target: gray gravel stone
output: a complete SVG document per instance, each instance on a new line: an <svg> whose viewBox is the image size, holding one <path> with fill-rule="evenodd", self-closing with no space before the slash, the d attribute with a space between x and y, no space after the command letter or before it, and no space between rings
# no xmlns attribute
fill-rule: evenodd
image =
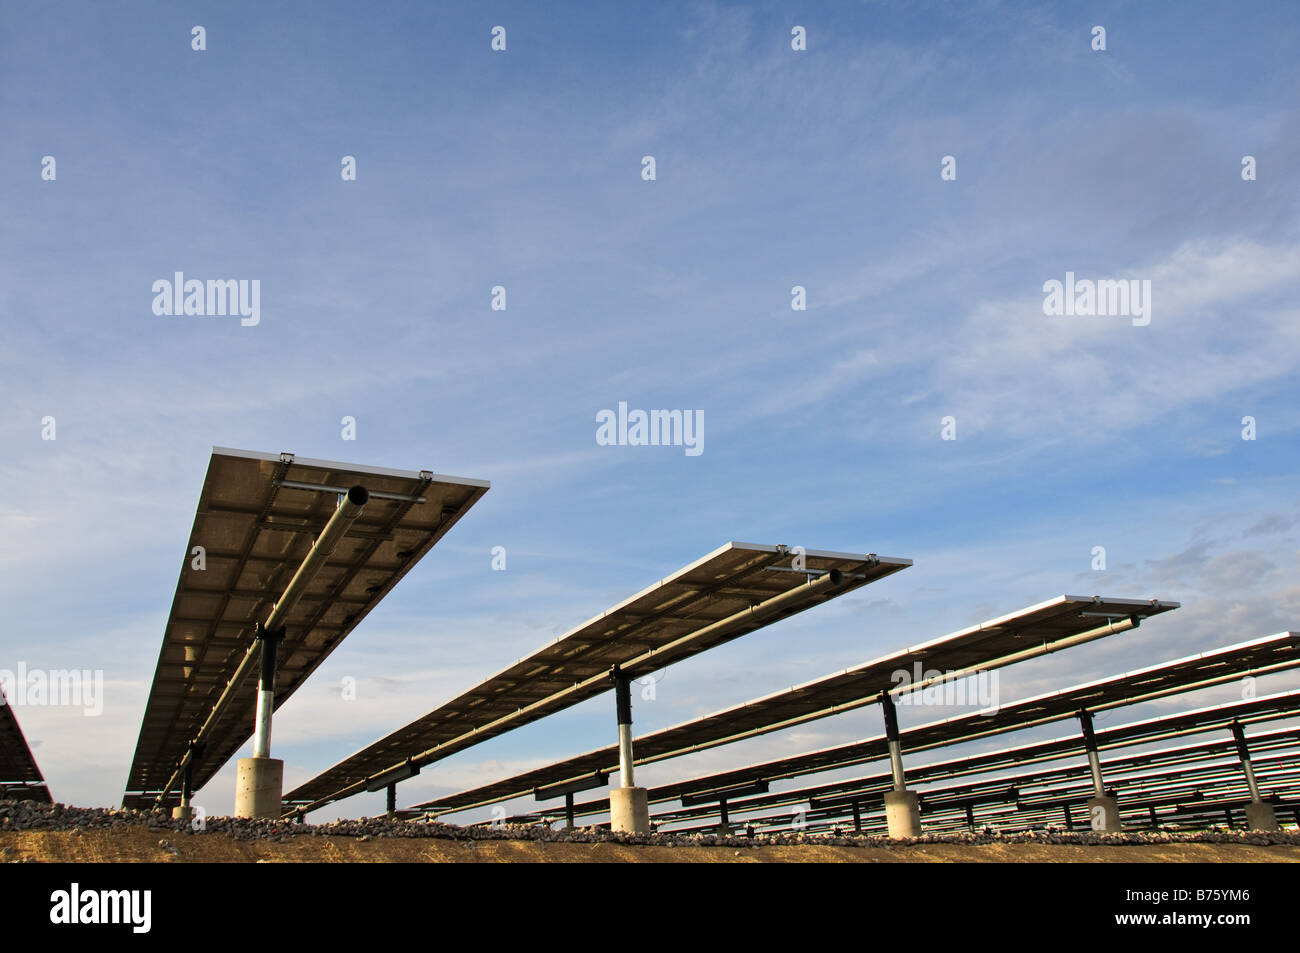
<svg viewBox="0 0 1300 953"><path fill-rule="evenodd" d="M436 838L456 841L471 849L480 841L521 840L555 843L587 843L651 844L663 846L721 846L740 850L762 846L805 845L861 846L890 849L905 844L1014 844L1019 843L1125 845L1188 843L1242 843L1256 845L1300 845L1300 832L1289 830L1271 832L1216 828L1193 832L1133 831L1110 833L1052 830L1004 835L990 829L896 840L876 834L787 832L746 836L734 835L657 833L641 836L591 828L557 829L535 824L461 827L432 821L392 819L382 816L303 825L283 820L208 817L205 829L194 836L225 836L238 840L280 842L300 837L327 836L352 837L362 841L378 838ZM126 830L132 828L163 832L191 832L190 823L158 814L115 808L78 808L29 802L0 801L0 830ZM166 837L158 841L160 849L179 852Z"/></svg>

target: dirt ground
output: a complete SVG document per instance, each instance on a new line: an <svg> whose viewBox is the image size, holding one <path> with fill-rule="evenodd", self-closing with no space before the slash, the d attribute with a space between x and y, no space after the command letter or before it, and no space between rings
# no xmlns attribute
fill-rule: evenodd
<svg viewBox="0 0 1300 953"><path fill-rule="evenodd" d="M335 863L406 862L500 863L504 862L799 863L938 863L971 862L1011 863L1150 862L1300 862L1300 846L1193 843L1154 845L1110 846L1042 844L932 844L892 847L772 846L739 849L731 847L674 847L609 844L544 843L533 841L463 841L428 838L380 838L369 840L337 836L296 836L283 841L237 840L221 834L193 834L139 830L120 831L91 830L82 832L38 830L0 833L0 850L15 848L5 859L81 863L103 862L218 863L280 862ZM164 836L180 852L174 855L158 845Z"/></svg>

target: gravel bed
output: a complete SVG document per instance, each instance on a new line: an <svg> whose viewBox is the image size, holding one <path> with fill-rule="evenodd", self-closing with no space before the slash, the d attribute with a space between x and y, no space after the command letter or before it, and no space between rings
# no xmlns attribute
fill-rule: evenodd
<svg viewBox="0 0 1300 953"><path fill-rule="evenodd" d="M659 833L641 836L588 828L567 830L538 825L460 826L428 821L394 819L382 816L314 824L226 817L208 817L198 834L222 834L240 840L282 841L292 837L340 836L360 838L427 837L463 841L470 847L475 841L518 840L564 843L610 843L667 846L721 846L741 848L780 845L852 846L886 848L908 845L1048 844L1125 845L1192 843L1236 843L1254 845L1300 845L1300 831L1290 830L1268 832L1216 827L1200 831L1127 831L1120 833L1083 832L1051 829L1040 832L1005 834L992 830L932 835L896 840L881 835L842 833L760 833L753 836ZM125 809L73 807L27 801L0 801L0 831L44 830L65 831L148 829L159 833L192 831L191 824L158 814ZM165 837L160 840L160 849L174 849Z"/></svg>

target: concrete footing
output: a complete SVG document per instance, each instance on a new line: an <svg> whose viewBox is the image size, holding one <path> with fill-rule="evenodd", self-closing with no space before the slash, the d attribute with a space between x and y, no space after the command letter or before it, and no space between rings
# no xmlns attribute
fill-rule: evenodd
<svg viewBox="0 0 1300 953"><path fill-rule="evenodd" d="M888 832L890 838L907 838L920 836L921 828L918 796L913 791L892 791L884 793L884 801Z"/></svg>
<svg viewBox="0 0 1300 953"><path fill-rule="evenodd" d="M194 811L192 807L188 806L177 806L172 809L172 819L188 822L192 820Z"/></svg>
<svg viewBox="0 0 1300 953"><path fill-rule="evenodd" d="M1247 804L1245 809L1248 828L1254 830L1280 830L1273 805L1262 801Z"/></svg>
<svg viewBox="0 0 1300 953"><path fill-rule="evenodd" d="M238 759L234 813L236 817L263 819L280 818L283 781L283 761L279 759L255 758Z"/></svg>
<svg viewBox="0 0 1300 953"><path fill-rule="evenodd" d="M638 787L622 787L610 789L611 831L639 834L650 834L650 828L647 789Z"/></svg>
<svg viewBox="0 0 1300 953"><path fill-rule="evenodd" d="M1109 796L1102 796L1089 799L1085 804L1089 826L1093 831L1108 832L1118 832L1122 830L1122 825L1117 800Z"/></svg>

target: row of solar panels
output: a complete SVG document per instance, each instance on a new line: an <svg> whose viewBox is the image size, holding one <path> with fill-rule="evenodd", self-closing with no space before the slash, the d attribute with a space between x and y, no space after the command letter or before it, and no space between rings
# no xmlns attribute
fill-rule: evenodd
<svg viewBox="0 0 1300 953"><path fill-rule="evenodd" d="M1095 737L1100 750L1136 746L1224 728L1235 721L1245 725L1300 715L1300 688L1097 729ZM1039 777L1023 773L1024 767L1082 754L1082 739L1076 734L908 767L909 784L923 785L972 775L993 774L1013 768L1023 771L1017 777ZM778 763L786 770L796 758L684 780L650 789L649 802L658 804L764 782L772 782L879 760L883 746L874 738L875 755L859 759L863 749L857 745L819 751L851 752L851 760L807 759L808 769L781 774L770 766ZM892 788L892 775L886 771L860 778L745 797L731 801L734 810L779 808L804 802L879 793ZM900 737L905 750L913 753L989 737L977 717L962 716L903 731ZM718 812L715 804L660 813L655 816L665 821L712 816ZM608 800L601 798L576 804L575 817L600 815L608 812ZM1206 686L1198 681L1186 682L1173 678L1177 669L1170 669L1163 688L1189 692ZM948 735L935 744L935 725L950 731L955 724L964 724L975 731ZM1231 740L1204 744L1207 755L1219 755L1231 748ZM1011 719L996 728L996 735L1033 726ZM537 822L544 812L536 811L510 818L519 823ZM1078 686L1054 694L1066 699L1078 698ZM1033 710L1020 701L1004 707L1020 711ZM1061 719L1079 710L1064 704ZM1232 653L1232 647L1216 655L1216 663ZM1148 700L1144 693L1125 704ZM1155 755L1143 755L1153 763L1160 762ZM1123 676L1106 681L1117 685Z"/></svg>
<svg viewBox="0 0 1300 953"><path fill-rule="evenodd" d="M488 482L410 471L397 471L216 448L209 463L124 795L126 807L162 807L179 802L176 780L180 766L189 762L194 789L206 783L253 734L254 682L240 679L260 621L266 618L349 486L365 486L371 502L289 613L274 684L275 706L282 705L378 602L488 489ZM470 690L341 762L289 795L291 803L311 808L363 790L374 778L407 766L421 766L609 690L608 672L615 665L631 677L649 673L902 570L911 560L730 543L597 616Z"/></svg>
<svg viewBox="0 0 1300 953"><path fill-rule="evenodd" d="M361 483L380 506L368 506L291 612L275 684L275 704L280 706L390 589L488 489L483 481L216 449L209 465L128 783L125 804L140 807L174 804L177 765L195 759L194 787L201 787L252 734L253 686L233 684L256 631L349 486ZM610 689L611 667L636 678L905 569L911 560L732 542L640 592L411 723L341 761L285 796L286 812L304 812L374 787L376 780L400 776ZM666 759L847 711L902 691L895 674L913 667L963 673L998 667L1121 631L1178 606L1168 601L1063 596L817 680L635 739L636 763ZM1081 709L1100 710L1290 667L1297 657L1296 638L1286 633L1012 703L996 711L933 722L904 733L907 751L936 748L1061 719ZM436 813L457 812L608 773L618 764L617 748L608 746L536 770L415 806ZM886 738L879 736L652 791L652 801L700 790L781 779L869 762L885 756ZM202 550L206 566L188 557Z"/></svg>
<svg viewBox="0 0 1300 953"><path fill-rule="evenodd" d="M1043 770L1014 770L963 783L937 784L919 789L920 809L930 831L937 825L967 826L975 814L988 824L998 812L1025 828L1051 820L1059 824L1064 806L1077 808L1093 794L1086 762ZM1216 740L1171 746L1102 761L1107 788L1117 793L1123 810L1145 816L1149 801L1160 805L1249 799L1233 740ZM779 830L818 822L828 827L854 818L867 831L883 824L883 794L893 788L890 774L884 773L833 784L728 799L727 811L735 822ZM1289 802L1295 796L1295 780L1300 774L1300 727L1292 726L1259 732L1249 737L1252 764L1260 784L1275 800ZM714 829L720 812L717 802L660 811L654 818L662 831L692 832ZM1255 711L1257 722L1296 716L1300 692L1283 693ZM921 785L943 775L939 770L921 768L910 771L910 783ZM545 814L511 819L523 823L540 821ZM589 803L575 810L580 814L597 813ZM1079 752L1079 739L1073 738L1074 754ZM1214 727L1226 729L1226 721Z"/></svg>
<svg viewBox="0 0 1300 953"><path fill-rule="evenodd" d="M1004 788L1010 781L1022 787L1087 770L1086 764L1033 771L1025 770L1029 765L1074 759L1082 752L1079 734L910 767L909 783L921 788L923 805L933 791L924 787L977 774L988 778L973 784ZM1224 729L1234 721L1247 725L1300 715L1300 689L1097 730L1098 747L1107 750L1147 745L1155 739L1180 739L1192 734ZM892 788L892 777L887 771L843 781L789 789L731 800L732 811L773 811L810 803L841 802L850 806L856 799L880 799L880 794ZM1154 750L1102 761L1109 779L1111 769L1162 768L1194 764L1234 753L1234 740L1218 739ZM1300 744L1300 727L1288 727L1254 735L1250 742L1252 754ZM661 823L692 822L718 814L717 804L663 810L655 816ZM579 816L604 813L608 804L594 800L576 807ZM651 794L658 803L675 799L660 788ZM520 822L534 822L542 816L535 813L514 819Z"/></svg>
<svg viewBox="0 0 1300 953"><path fill-rule="evenodd" d="M1064 596L859 665L853 668L634 739L637 763L663 760L833 715L878 701L881 695L899 687L895 673L921 669L956 673L993 668L1028 649L1045 650L1112 624L1108 621L1147 618L1176 608L1178 603ZM996 713L981 712L929 726L924 741L908 744L909 748L950 744L975 732L987 733L1003 725L1026 726L1084 706L1099 707L1134 686L1150 686L1153 682L1142 673L1132 673L1107 683L1099 682L1001 707ZM420 804L416 808L441 813L465 810L514 798L542 788L613 770L618 766L618 747L610 746L466 792ZM884 735L850 747L806 754L795 762L758 766L718 778L717 787L843 766L880 757L888 751ZM1177 671L1197 675L1215 663L1186 660Z"/></svg>

